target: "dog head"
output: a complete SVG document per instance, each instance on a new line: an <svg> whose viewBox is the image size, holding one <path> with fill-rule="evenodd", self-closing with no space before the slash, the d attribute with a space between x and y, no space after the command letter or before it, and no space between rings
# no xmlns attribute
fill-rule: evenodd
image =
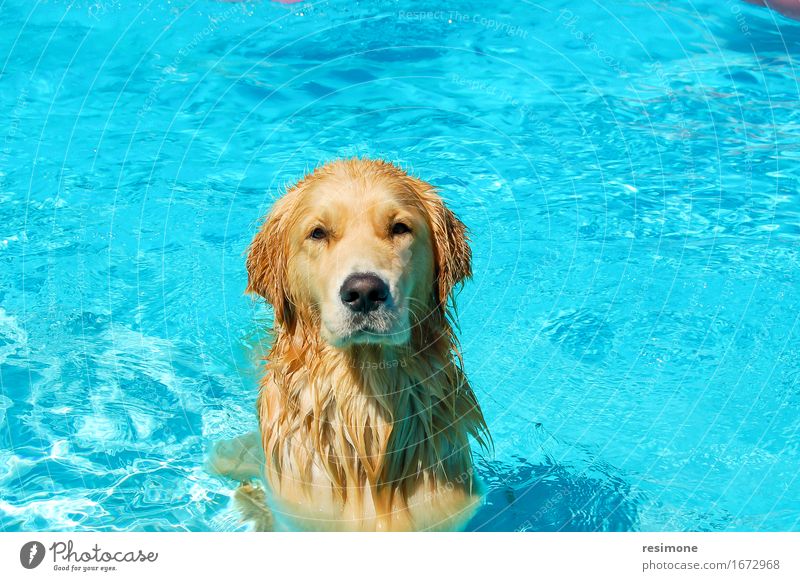
<svg viewBox="0 0 800 581"><path fill-rule="evenodd" d="M452 288L471 274L471 254L463 224L445 205L432 186L407 174L396 166L380 161L354 159L333 162L319 168L290 189L274 206L250 247L247 261L248 291L258 293L274 306L277 324L292 328L298 319L307 324L317 326L323 339L335 347L364 343L399 345L409 342L413 328L436 310L445 311Z"/></svg>

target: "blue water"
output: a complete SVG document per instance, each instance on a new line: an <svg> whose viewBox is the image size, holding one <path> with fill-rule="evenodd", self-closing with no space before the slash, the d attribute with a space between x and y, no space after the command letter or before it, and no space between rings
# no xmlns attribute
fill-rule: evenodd
<svg viewBox="0 0 800 581"><path fill-rule="evenodd" d="M478 459L489 494L471 530L800 530L800 114L797 57L800 52L800 23L740 2L464 2L382 2L257 3L10 0L0 6L0 530L241 530L230 504L233 485L204 472L208 443L255 429L256 384L271 311L243 294L246 278L242 254L280 188L323 160L363 154L395 161L435 184L471 230L475 276L458 297L465 364L497 444L495 453Z"/></svg>

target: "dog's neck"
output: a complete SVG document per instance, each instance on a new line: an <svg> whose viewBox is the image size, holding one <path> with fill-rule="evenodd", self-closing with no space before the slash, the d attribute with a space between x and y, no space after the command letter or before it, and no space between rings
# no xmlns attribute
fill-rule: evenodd
<svg viewBox="0 0 800 581"><path fill-rule="evenodd" d="M394 420L397 413L403 413L403 391L437 391L433 387L440 386L445 393L463 388L470 389L461 368L461 361L454 333L444 314L435 311L423 318L425 322L412 330L409 342L401 345L368 343L355 344L344 347L334 347L320 337L318 321L311 319L310 325L295 321L292 326L282 325L275 329L275 341L268 360L281 362L283 368L305 373L308 384L318 383L335 397L342 398L361 396L381 399L381 405L391 412ZM343 376L347 381L337 383L334 378L341 380ZM272 366L274 372L281 373L277 366ZM334 377L331 373L333 367L338 372Z"/></svg>
<svg viewBox="0 0 800 581"><path fill-rule="evenodd" d="M413 331L411 341L401 346L365 344L342 349L333 347L321 339L317 329L300 326L277 328L264 388L277 390L280 411L265 435L265 450L277 469L286 461L303 464L309 474L314 461L322 465L338 494L367 485L372 488L374 499L386 488L390 498L398 491L402 497L423 480L432 486L455 483L469 489L472 485L472 465L468 436L473 436L483 445L486 427L478 404L461 368L451 328L441 313L441 318ZM314 455L298 446L290 450L277 448L288 439L279 435L298 435L314 444Z"/></svg>

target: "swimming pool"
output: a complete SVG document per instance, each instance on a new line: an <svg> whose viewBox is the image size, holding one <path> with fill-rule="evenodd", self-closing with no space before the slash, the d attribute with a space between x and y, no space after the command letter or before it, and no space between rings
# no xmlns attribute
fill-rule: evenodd
<svg viewBox="0 0 800 581"><path fill-rule="evenodd" d="M0 530L241 530L229 503L233 486L202 469L208 443L256 429L254 402L269 308L246 297L243 252L279 189L322 160L363 154L397 161L436 185L471 230L475 276L458 297L465 364L495 439L495 454L479 461L489 493L470 530L800 530L800 291L800 115L795 57L800 49L800 24L740 2L598 3L459 2L444 10L434 2L326 2L285 5L270 3L76 1L32 3L13 0L0 6L0 140Z"/></svg>

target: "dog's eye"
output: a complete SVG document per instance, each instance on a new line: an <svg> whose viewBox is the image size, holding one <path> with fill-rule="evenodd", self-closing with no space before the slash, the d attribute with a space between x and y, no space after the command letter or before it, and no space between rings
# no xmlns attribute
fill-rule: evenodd
<svg viewBox="0 0 800 581"><path fill-rule="evenodd" d="M313 229L309 235L309 238L316 240L322 240L327 237L327 233L323 227L317 227Z"/></svg>
<svg viewBox="0 0 800 581"><path fill-rule="evenodd" d="M396 222L392 227L392 235L400 235L412 232L411 231L411 228L406 224L402 222Z"/></svg>

